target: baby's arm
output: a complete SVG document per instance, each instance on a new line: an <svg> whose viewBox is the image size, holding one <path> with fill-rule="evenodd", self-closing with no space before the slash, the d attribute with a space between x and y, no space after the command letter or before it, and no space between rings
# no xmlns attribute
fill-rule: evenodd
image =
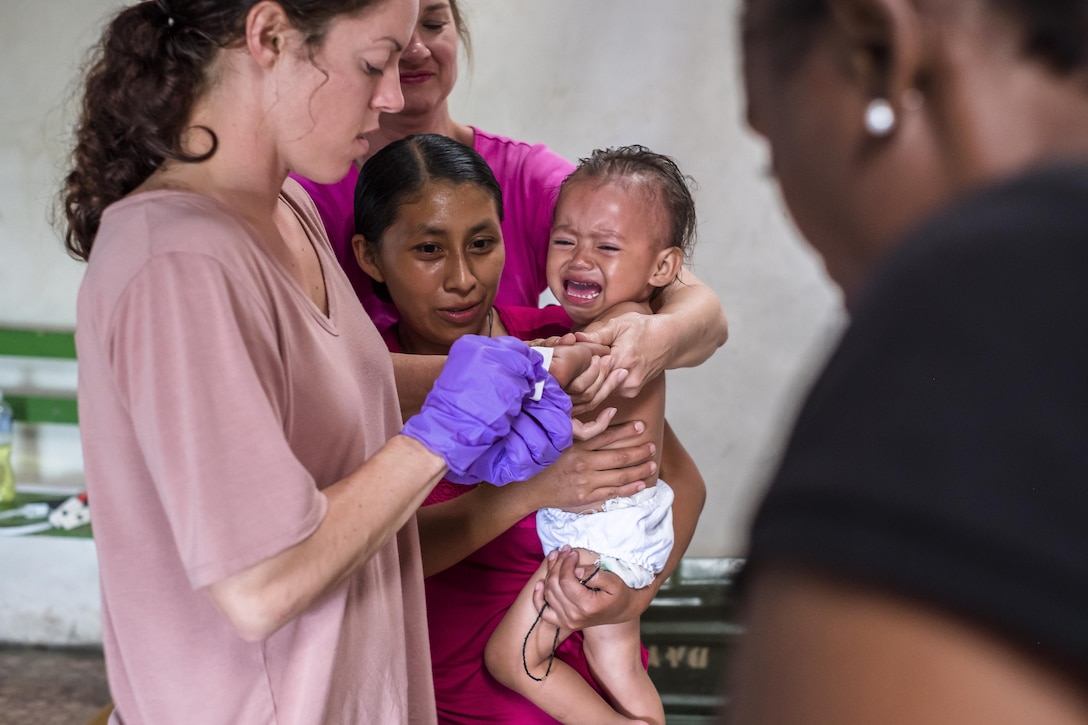
<svg viewBox="0 0 1088 725"><path fill-rule="evenodd" d="M447 358L443 355L423 355L399 353L391 353L394 374L403 420L419 412L424 400L431 389ZM572 335L571 344L563 345L561 350L556 350L549 371L565 389L574 378L580 378L599 369L601 357L608 354L609 348L596 343L580 342L575 343Z"/></svg>

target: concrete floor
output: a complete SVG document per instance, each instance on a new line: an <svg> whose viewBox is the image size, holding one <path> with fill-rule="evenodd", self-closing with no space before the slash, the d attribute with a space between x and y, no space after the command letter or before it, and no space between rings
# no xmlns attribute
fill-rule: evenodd
<svg viewBox="0 0 1088 725"><path fill-rule="evenodd" d="M669 725L706 725L718 721L717 713L723 703L718 692L728 659L740 631L734 622L734 594L731 583L739 567L737 560L685 559L642 618L642 638L650 652L650 672L665 702ZM22 646L0 637L0 725L88 725L111 700L101 651L93 646L45 648ZM49 611L53 614L62 598L59 589L48 592ZM24 589L9 589L0 564L0 582L4 582L4 606L10 611L10 592ZM27 612L45 611L41 602L25 602ZM11 558L26 568L29 552ZM26 617L16 617L12 626L25 628ZM95 606L88 607L96 623L100 622ZM76 550L70 545L62 551L70 556ZM63 575L57 579L70 584L71 578ZM41 542L32 551L45 549ZM44 622L58 618L38 617ZM93 545L84 547L93 553Z"/></svg>
<svg viewBox="0 0 1088 725"><path fill-rule="evenodd" d="M106 715L103 711L110 699L102 652L91 649L41 648L0 644L0 725L105 725ZM667 715L668 725L709 725L718 721L718 717L710 714L711 710L703 710L703 714L683 714L684 708L682 702L680 710Z"/></svg>
<svg viewBox="0 0 1088 725"><path fill-rule="evenodd" d="M110 700L103 659L100 651L85 649L48 649L0 645L0 725L82 725L95 717Z"/></svg>

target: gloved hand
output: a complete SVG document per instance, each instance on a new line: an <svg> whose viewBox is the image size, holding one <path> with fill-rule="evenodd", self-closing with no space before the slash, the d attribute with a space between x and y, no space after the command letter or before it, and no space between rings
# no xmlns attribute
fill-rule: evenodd
<svg viewBox="0 0 1088 725"><path fill-rule="evenodd" d="M509 434L514 420L522 411L523 401L532 394L536 382L550 377L541 364L541 357L522 342L512 337L492 338L467 334L458 339L451 348L446 364L418 414L407 421L401 432L418 440L430 450L442 456L450 470L449 479L475 483L481 479L466 480L467 469L496 442Z"/></svg>
<svg viewBox="0 0 1088 725"><path fill-rule="evenodd" d="M561 453L572 444L571 398L561 389L554 377L548 374L543 384L542 396L539 400L525 399L521 412L513 419L510 434L497 441L470 466L463 477L451 472L445 477L452 482L469 484L484 481L499 486L531 477L556 461Z"/></svg>

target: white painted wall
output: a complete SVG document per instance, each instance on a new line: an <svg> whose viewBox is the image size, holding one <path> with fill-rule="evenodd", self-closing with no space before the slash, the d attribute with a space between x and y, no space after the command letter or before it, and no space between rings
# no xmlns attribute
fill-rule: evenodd
<svg viewBox="0 0 1088 725"><path fill-rule="evenodd" d="M731 320L731 341L703 367L670 373L668 416L702 468L710 488L707 506L690 553L701 557L742 554L744 523L774 460L797 401L842 319L840 304L817 259L799 242L765 173L766 151L742 126L735 19L740 0L549 0L465 0L476 57L471 70L466 63L453 103L455 118L498 133L547 144L573 160L597 147L638 142L673 156L699 183L700 238L695 255L695 272L720 294ZM67 258L47 216L62 171L71 117L67 108L78 66L107 14L120 4L111 0L5 0L0 31L0 256L0 324L71 326L82 266Z"/></svg>

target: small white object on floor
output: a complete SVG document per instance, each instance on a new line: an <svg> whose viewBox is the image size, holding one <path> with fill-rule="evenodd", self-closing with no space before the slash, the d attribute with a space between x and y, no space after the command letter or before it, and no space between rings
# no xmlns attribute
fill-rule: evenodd
<svg viewBox="0 0 1088 725"><path fill-rule="evenodd" d="M54 510L49 516L49 522L54 528L69 530L79 527L90 522L90 510L83 494L68 499Z"/></svg>

